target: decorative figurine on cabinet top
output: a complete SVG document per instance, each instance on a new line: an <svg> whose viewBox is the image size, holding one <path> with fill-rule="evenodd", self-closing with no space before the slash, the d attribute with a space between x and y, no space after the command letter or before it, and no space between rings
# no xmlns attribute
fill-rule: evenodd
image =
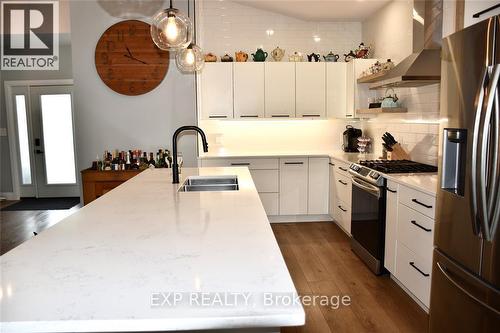
<svg viewBox="0 0 500 333"><path fill-rule="evenodd" d="M344 58L345 62L348 62L356 58L356 54L351 49L348 54L344 54Z"/></svg>
<svg viewBox="0 0 500 333"><path fill-rule="evenodd" d="M292 62L301 62L303 61L303 57L301 53L296 51L291 55L289 57L289 61Z"/></svg>
<svg viewBox="0 0 500 333"><path fill-rule="evenodd" d="M277 62L281 61L284 56L285 52L285 50L279 48L279 46L277 46L271 53L272 58Z"/></svg>
<svg viewBox="0 0 500 333"><path fill-rule="evenodd" d="M268 55L268 53L264 51L260 48L258 48L256 52L251 54L254 62L264 62L266 59Z"/></svg>
<svg viewBox="0 0 500 333"><path fill-rule="evenodd" d="M361 42L357 49L354 52L356 56L356 58L361 58L365 59L369 58L369 57L371 50L371 46L365 46L363 42Z"/></svg>
<svg viewBox="0 0 500 333"><path fill-rule="evenodd" d="M233 62L233 58L226 53L225 55L221 57L221 62Z"/></svg>
<svg viewBox="0 0 500 333"><path fill-rule="evenodd" d="M217 56L215 54L211 53L206 53L208 54L205 54L204 58L205 62L217 62Z"/></svg>
<svg viewBox="0 0 500 333"><path fill-rule="evenodd" d="M248 59L248 54L242 51L240 51L235 53L235 58L236 62L246 62Z"/></svg>
<svg viewBox="0 0 500 333"><path fill-rule="evenodd" d="M320 54L312 53L308 55L307 54L308 61L311 62L320 62Z"/></svg>
<svg viewBox="0 0 500 333"><path fill-rule="evenodd" d="M324 55L323 57L326 62L337 62L339 58L339 56L338 54L334 54L331 50L326 56Z"/></svg>

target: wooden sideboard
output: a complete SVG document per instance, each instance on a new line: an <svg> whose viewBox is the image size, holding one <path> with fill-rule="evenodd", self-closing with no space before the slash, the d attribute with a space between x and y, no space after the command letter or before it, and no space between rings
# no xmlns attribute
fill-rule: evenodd
<svg viewBox="0 0 500 333"><path fill-rule="evenodd" d="M84 206L118 186L141 172L141 170L132 170L110 171L101 171L90 169L86 169L81 171L82 184L83 188L83 196Z"/></svg>

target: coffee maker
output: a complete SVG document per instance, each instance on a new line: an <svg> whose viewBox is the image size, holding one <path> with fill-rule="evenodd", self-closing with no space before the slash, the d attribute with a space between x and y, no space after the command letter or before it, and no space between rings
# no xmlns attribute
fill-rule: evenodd
<svg viewBox="0 0 500 333"><path fill-rule="evenodd" d="M343 133L343 143L342 148L344 152L358 152L357 146L357 139L362 136L362 130L360 129L355 128L350 125L346 125L346 129Z"/></svg>

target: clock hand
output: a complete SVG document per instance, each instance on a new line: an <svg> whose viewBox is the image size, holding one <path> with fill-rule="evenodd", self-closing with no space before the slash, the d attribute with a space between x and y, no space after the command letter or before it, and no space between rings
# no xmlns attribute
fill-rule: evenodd
<svg viewBox="0 0 500 333"><path fill-rule="evenodd" d="M132 56L130 56L126 54L124 54L124 56L133 60L135 60L144 64L148 64L147 63L143 61Z"/></svg>
<svg viewBox="0 0 500 333"><path fill-rule="evenodd" d="M126 49L128 53L130 56L130 57L134 57L133 56L129 48L128 47L127 45L126 48Z"/></svg>

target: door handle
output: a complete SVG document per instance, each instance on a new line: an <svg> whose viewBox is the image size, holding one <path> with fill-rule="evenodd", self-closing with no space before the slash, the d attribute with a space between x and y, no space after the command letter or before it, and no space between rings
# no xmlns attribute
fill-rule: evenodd
<svg viewBox="0 0 500 333"><path fill-rule="evenodd" d="M35 152L37 154L42 154L45 152L40 150L41 149L36 149Z"/></svg>
<svg viewBox="0 0 500 333"><path fill-rule="evenodd" d="M416 266L414 262L409 262L410 267L411 266L421 274L426 277L429 277L430 275L431 274L425 273L420 269Z"/></svg>
<svg viewBox="0 0 500 333"><path fill-rule="evenodd" d="M224 119L228 117L225 115L210 115L209 118L212 119Z"/></svg>
<svg viewBox="0 0 500 333"><path fill-rule="evenodd" d="M229 164L232 166L250 166L250 163L246 162L236 163L238 162L233 162Z"/></svg>
<svg viewBox="0 0 500 333"><path fill-rule="evenodd" d="M339 180L337 181L343 185L347 185L347 182L341 181L343 180Z"/></svg>
<svg viewBox="0 0 500 333"><path fill-rule="evenodd" d="M413 202L422 206L426 208L430 209L434 206L431 205L428 205L423 203L416 199L412 199L412 203Z"/></svg>
<svg viewBox="0 0 500 333"><path fill-rule="evenodd" d="M347 172L348 170L347 169L342 167L338 167L338 169L343 170L341 171Z"/></svg>
<svg viewBox="0 0 500 333"><path fill-rule="evenodd" d="M338 208L342 210L343 212L347 212L347 210L342 207L343 206L338 205Z"/></svg>
<svg viewBox="0 0 500 333"><path fill-rule="evenodd" d="M303 162L284 162L285 165L302 165L305 163Z"/></svg>
<svg viewBox="0 0 500 333"><path fill-rule="evenodd" d="M387 187L386 189L388 189L386 190L392 193L397 193L397 191L395 190L393 190Z"/></svg>
<svg viewBox="0 0 500 333"><path fill-rule="evenodd" d="M257 115L240 115L240 118L259 118L259 116Z"/></svg>
<svg viewBox="0 0 500 333"><path fill-rule="evenodd" d="M433 230L431 229L425 228L425 227L419 224L414 220L409 221L414 225L418 227L427 232L431 232Z"/></svg>
<svg viewBox="0 0 500 333"><path fill-rule="evenodd" d="M41 145L41 141L40 138L35 138L34 142L35 146L40 146Z"/></svg>

